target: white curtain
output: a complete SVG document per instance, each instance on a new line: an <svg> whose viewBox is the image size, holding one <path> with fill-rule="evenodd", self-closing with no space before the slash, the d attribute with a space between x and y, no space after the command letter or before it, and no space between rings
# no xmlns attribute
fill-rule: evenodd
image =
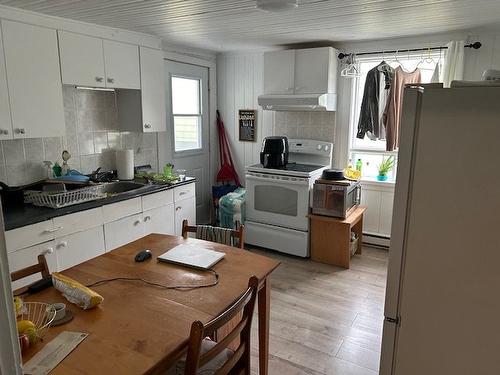
<svg viewBox="0 0 500 375"><path fill-rule="evenodd" d="M451 82L455 80L463 80L464 68L464 41L450 41L447 46L443 68L443 87L450 87Z"/></svg>

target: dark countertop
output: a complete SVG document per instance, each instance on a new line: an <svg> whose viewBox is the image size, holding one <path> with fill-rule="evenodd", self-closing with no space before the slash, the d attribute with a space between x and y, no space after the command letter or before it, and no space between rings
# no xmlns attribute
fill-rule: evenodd
<svg viewBox="0 0 500 375"><path fill-rule="evenodd" d="M113 203L162 191L172 189L176 187L186 185L194 182L196 178L187 177L185 181L179 182L171 185L149 184L141 188L127 192L97 200L74 205L57 209L36 206L31 204L25 204L14 207L3 207L4 225L6 231L51 219L55 217L61 216L98 207Z"/></svg>

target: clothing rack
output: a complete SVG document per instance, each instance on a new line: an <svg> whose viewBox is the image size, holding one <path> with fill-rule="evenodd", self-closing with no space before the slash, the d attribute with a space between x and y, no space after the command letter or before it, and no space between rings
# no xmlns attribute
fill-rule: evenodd
<svg viewBox="0 0 500 375"><path fill-rule="evenodd" d="M441 50L449 48L445 46L440 47L418 48L409 49L391 50L380 51L374 52L348 53L339 53L338 58L341 60L347 57L353 56L353 55L357 56L368 55L375 55L388 54L402 52L418 52L422 51ZM475 42L463 46L467 48L477 49L481 48L482 44L481 42Z"/></svg>

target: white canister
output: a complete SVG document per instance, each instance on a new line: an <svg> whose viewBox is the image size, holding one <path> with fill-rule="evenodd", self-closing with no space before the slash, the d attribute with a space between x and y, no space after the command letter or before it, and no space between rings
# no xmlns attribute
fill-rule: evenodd
<svg viewBox="0 0 500 375"><path fill-rule="evenodd" d="M134 154L133 150L128 149L124 150L116 150L116 161L117 175L119 180L130 180L134 179Z"/></svg>

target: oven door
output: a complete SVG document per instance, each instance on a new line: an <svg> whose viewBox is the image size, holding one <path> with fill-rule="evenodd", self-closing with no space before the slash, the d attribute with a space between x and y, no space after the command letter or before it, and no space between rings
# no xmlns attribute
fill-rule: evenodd
<svg viewBox="0 0 500 375"><path fill-rule="evenodd" d="M247 203L247 219L251 221L301 230L308 231L308 221L310 188L309 179L304 178L251 172L247 172L246 177Z"/></svg>

